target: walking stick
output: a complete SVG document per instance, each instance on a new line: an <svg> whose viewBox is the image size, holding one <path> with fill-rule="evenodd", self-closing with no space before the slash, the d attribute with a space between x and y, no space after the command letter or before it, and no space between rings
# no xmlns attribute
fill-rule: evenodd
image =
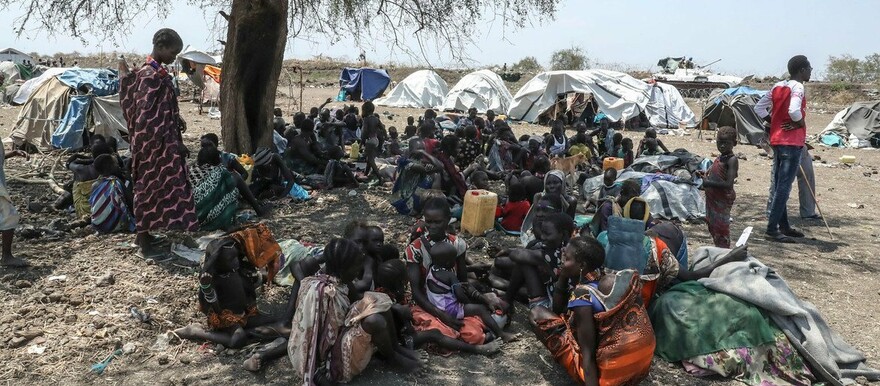
<svg viewBox="0 0 880 386"><path fill-rule="evenodd" d="M813 190L814 188L808 184L806 184L811 195L811 196L816 204L816 208L822 218L824 224L832 241L834 238L826 219L819 206L818 200L816 199L816 195ZM808 180L804 169L802 165L799 166L800 171L805 180Z"/></svg>

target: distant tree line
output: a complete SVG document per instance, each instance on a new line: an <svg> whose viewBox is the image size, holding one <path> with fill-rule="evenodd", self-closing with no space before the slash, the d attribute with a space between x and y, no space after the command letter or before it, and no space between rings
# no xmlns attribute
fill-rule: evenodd
<svg viewBox="0 0 880 386"><path fill-rule="evenodd" d="M880 82L880 53L875 53L867 56L863 59L856 58L848 54L844 54L839 56L829 56L826 73L826 79L833 82L864 83Z"/></svg>

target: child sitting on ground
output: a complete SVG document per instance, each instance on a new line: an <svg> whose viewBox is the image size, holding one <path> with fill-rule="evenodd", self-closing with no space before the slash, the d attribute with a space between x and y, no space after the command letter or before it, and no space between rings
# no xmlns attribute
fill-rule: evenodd
<svg viewBox="0 0 880 386"><path fill-rule="evenodd" d="M639 156L651 156L662 155L665 153L660 150L658 140L653 138L649 138L644 140L644 151Z"/></svg>
<svg viewBox="0 0 880 386"><path fill-rule="evenodd" d="M591 144L588 143L588 136L584 133L579 133L575 135L571 141L571 145L568 151L569 156L582 155L588 160L592 160L593 154L591 148Z"/></svg>
<svg viewBox="0 0 880 386"><path fill-rule="evenodd" d="M489 179L488 175L485 171L477 170L470 174L469 180L470 184L468 188L470 190L490 190L489 183Z"/></svg>
<svg viewBox="0 0 880 386"><path fill-rule="evenodd" d="M735 129L729 126L725 126L718 129L716 137L716 146L721 154L714 161L706 173L698 172L703 178L703 186L706 196L706 218L709 232L712 236L715 247L730 248L730 214L736 195L733 187L738 174L738 160L732 151L737 143L737 133Z"/></svg>
<svg viewBox="0 0 880 386"><path fill-rule="evenodd" d="M401 149L400 144L398 137L398 133L396 127L392 126L388 130L389 140L386 151L386 155L390 157L396 156L400 156L403 154Z"/></svg>
<svg viewBox="0 0 880 386"><path fill-rule="evenodd" d="M220 151L220 155L222 163L228 170L237 172L244 180L248 180L249 173L247 171L238 160L236 155L224 151ZM219 152L219 137L213 133L208 133L200 136L200 142L201 148L210 147L216 148Z"/></svg>
<svg viewBox="0 0 880 386"><path fill-rule="evenodd" d="M460 340L445 336L437 330L432 330L416 332L412 324L412 313L410 309L407 293L406 267L404 262L396 258L384 262L379 265L376 275L375 284L375 291L387 294L394 303L391 310L395 320L395 325L400 327L398 332L404 344L413 349L420 348L429 343L434 344L443 349L453 351L458 351L482 355L490 355L499 351L501 346L501 340L496 340L492 342L480 345L472 345Z"/></svg>
<svg viewBox="0 0 880 386"><path fill-rule="evenodd" d="M519 233L522 227L522 224L531 206L526 196L525 187L520 183L515 181L508 184L508 195L507 202L497 207L495 216L499 222L499 226L506 232L514 232Z"/></svg>
<svg viewBox="0 0 880 386"><path fill-rule="evenodd" d="M129 232L135 232L135 223L132 208L132 195L130 189L126 185L126 181L119 177L121 173L117 160L110 155L104 154L94 159L94 168L99 176L93 184L89 200L91 211L91 226L101 233L111 233L120 231Z"/></svg>
<svg viewBox="0 0 880 386"><path fill-rule="evenodd" d="M461 320L466 316L478 316L491 331L505 342L509 342L518 338L518 334L504 332L491 316L489 308L486 304L476 304L475 300L483 300L484 296L465 283L460 283L454 270L458 254L456 248L450 243L436 243L430 250L430 255L432 259L432 264L428 271L425 286L429 302L457 320Z"/></svg>
<svg viewBox="0 0 880 386"><path fill-rule="evenodd" d="M112 149L107 145L105 141L95 141L91 148L91 157L85 157L79 154L74 155L68 159L67 168L73 173L73 183L71 191L73 205L78 219L86 219L90 217L91 213L91 209L89 203L89 198L92 193L92 186L99 176L97 171L94 166L94 160L101 155L108 155L112 153ZM87 221L81 224L77 223L70 225L74 227L81 226L85 226L91 221Z"/></svg>
<svg viewBox="0 0 880 386"><path fill-rule="evenodd" d="M528 248L518 248L502 251L498 256L507 256L516 266L511 277L503 300L511 305L520 288L525 287L528 298L528 308L531 309L539 305L552 309L552 297L554 284L558 278L560 268L562 260L562 253L574 230L574 221L567 213L549 213L542 221L535 223L535 227L540 229L540 239Z"/></svg>
<svg viewBox="0 0 880 386"><path fill-rule="evenodd" d="M463 128L463 136L461 140L456 158L456 162L460 169L463 170L467 168L482 154L479 141L477 137L477 128L473 125L468 125Z"/></svg>
<svg viewBox="0 0 880 386"><path fill-rule="evenodd" d="M633 147L633 141L629 138L623 138L621 141L621 147L620 151L618 155L619 157L624 159L624 167L627 168L631 166L634 160Z"/></svg>
<svg viewBox="0 0 880 386"><path fill-rule="evenodd" d="M406 140L417 135L418 128L415 124L415 120L413 116L407 116L407 125L404 130L404 133L402 139Z"/></svg>
<svg viewBox="0 0 880 386"><path fill-rule="evenodd" d="M623 137L622 133L617 132L613 136L612 143L612 147L610 151L606 154L611 157L624 158L625 153L624 153L622 145Z"/></svg>
<svg viewBox="0 0 880 386"><path fill-rule="evenodd" d="M669 151L663 143L657 137L656 129L650 128L645 131L644 137L640 142L636 152L636 158L646 155L659 155L669 153Z"/></svg>

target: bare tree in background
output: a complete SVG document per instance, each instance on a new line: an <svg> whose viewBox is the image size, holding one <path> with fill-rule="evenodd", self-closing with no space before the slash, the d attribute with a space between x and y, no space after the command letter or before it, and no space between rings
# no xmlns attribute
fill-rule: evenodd
<svg viewBox="0 0 880 386"><path fill-rule="evenodd" d="M288 37L328 37L332 43L352 38L358 45L389 45L411 56L426 59L443 52L459 62L467 59L466 49L471 46L485 22L498 22L503 30L526 27L533 19L541 20L553 18L558 0L220 0L185 0L189 4L199 6L206 12L220 11L226 21L226 34L221 87L222 133L225 150L240 153L252 152L258 146L272 147L272 110ZM0 0L0 10L18 7L26 13L12 24L16 34L26 34L34 30L48 34L68 34L84 40L88 35L111 42L134 31L134 20L145 15L167 18L174 6L163 0L120 1L114 0Z"/></svg>

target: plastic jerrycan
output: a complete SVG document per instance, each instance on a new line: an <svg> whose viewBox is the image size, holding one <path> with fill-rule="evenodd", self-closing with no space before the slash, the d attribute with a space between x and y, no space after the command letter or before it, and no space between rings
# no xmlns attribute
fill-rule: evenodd
<svg viewBox="0 0 880 386"><path fill-rule="evenodd" d="M603 171L608 169L613 168L617 170L621 170L624 169L624 161L622 158L612 157L606 157L603 161Z"/></svg>
<svg viewBox="0 0 880 386"><path fill-rule="evenodd" d="M495 217L495 213L498 202L498 197L495 193L484 190L468 190L465 195L461 224L461 229L468 232L473 235L481 235L494 227Z"/></svg>

